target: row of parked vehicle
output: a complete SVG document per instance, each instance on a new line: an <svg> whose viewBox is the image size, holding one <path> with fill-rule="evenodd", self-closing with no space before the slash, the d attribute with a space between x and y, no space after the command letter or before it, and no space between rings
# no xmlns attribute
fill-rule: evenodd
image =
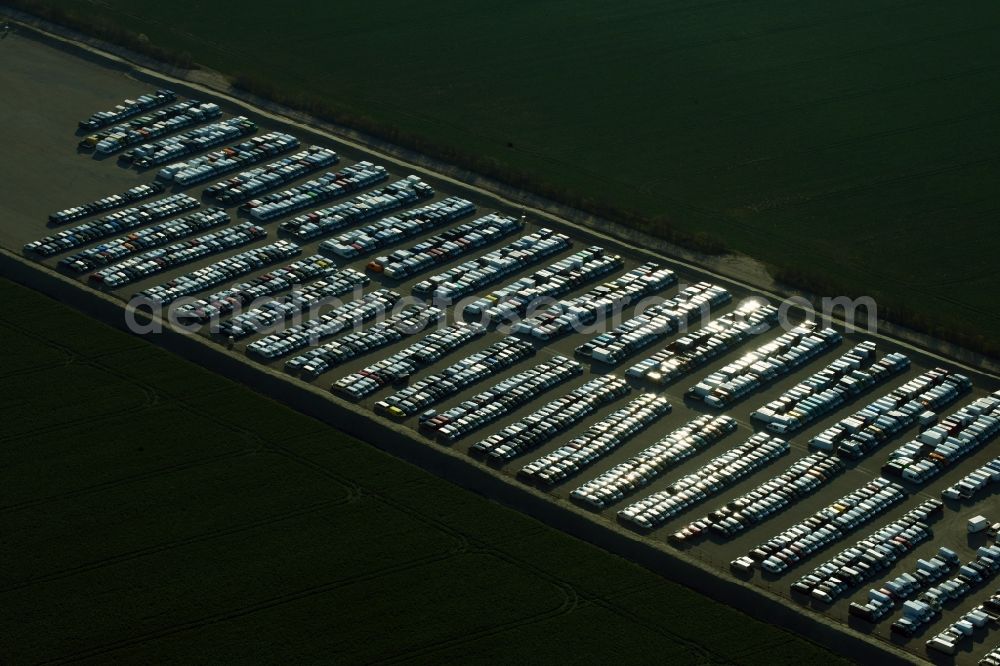
<svg viewBox="0 0 1000 666"><path fill-rule="evenodd" d="M260 167L254 168L213 184L205 189L205 194L216 199L220 203L226 205L239 204L256 195L320 170L339 162L339 156L334 150L321 146L313 145L308 148Z"/></svg>
<svg viewBox="0 0 1000 666"><path fill-rule="evenodd" d="M957 574L951 578L929 588L919 596L919 600L936 608L941 608L944 604L962 599L976 587L993 578L1000 569L1000 547L993 545L987 545L978 548L974 559L960 567Z"/></svg>
<svg viewBox="0 0 1000 666"><path fill-rule="evenodd" d="M299 185L257 198L251 199L240 205L239 210L258 220L269 220L307 208L316 206L322 203L363 189L388 178L388 173L385 168L367 161L363 161L334 172L328 172ZM295 228L285 229L294 234ZM323 211L316 211L320 216Z"/></svg>
<svg viewBox="0 0 1000 666"><path fill-rule="evenodd" d="M631 389L624 380L613 375L603 375L590 380L581 386L553 400L521 419L473 445L470 449L470 455L487 457L494 462L506 462L543 445L558 435L579 423L590 414L628 394Z"/></svg>
<svg viewBox="0 0 1000 666"><path fill-rule="evenodd" d="M968 500L989 486L1000 481L1000 456L987 462L969 473L958 481L942 491L942 498L956 500Z"/></svg>
<svg viewBox="0 0 1000 666"><path fill-rule="evenodd" d="M298 245L286 240L280 240L273 243L230 256L212 264L143 290L140 295L159 305L166 305L182 297L219 285L235 278L300 254L302 250Z"/></svg>
<svg viewBox="0 0 1000 666"><path fill-rule="evenodd" d="M836 555L793 583L791 588L794 593L806 594L826 603L832 603L850 590L874 578L893 566L901 558L932 538L932 531L928 524L930 517L942 514L942 503L938 500L926 500L899 519L877 530Z"/></svg>
<svg viewBox="0 0 1000 666"><path fill-rule="evenodd" d="M699 329L674 340L657 353L632 365L626 373L628 377L645 381L657 386L667 385L703 366L715 358L728 352L756 335L768 330L778 319L778 308L755 301L748 301L732 312L712 321Z"/></svg>
<svg viewBox="0 0 1000 666"><path fill-rule="evenodd" d="M633 354L682 329L699 316L707 320L712 310L730 301L733 296L725 289L707 282L700 282L682 289L673 297L645 309L640 313L611 330L600 334L575 349L577 354L609 365L616 366Z"/></svg>
<svg viewBox="0 0 1000 666"><path fill-rule="evenodd" d="M463 322L456 322L444 328L437 329L404 349L374 363L358 371L341 378L332 385L331 390L336 394L357 402L375 393L382 388L388 386L404 387L411 377L420 369L428 366L473 340L485 334L486 328L478 324Z"/></svg>
<svg viewBox="0 0 1000 666"><path fill-rule="evenodd" d="M153 126L179 116L186 116L189 110L200 107L203 103L196 100L184 100L146 114L138 118L124 119L118 124L85 136L80 141L77 147L83 150L91 150L96 148L98 143L112 136L123 136L131 132L138 132L139 141L143 140L143 136L147 135ZM221 109L216 105L211 105L216 110L206 109L210 113L221 115Z"/></svg>
<svg viewBox="0 0 1000 666"><path fill-rule="evenodd" d="M219 325L219 334L237 341L302 313L313 312L334 298L359 290L370 283L370 279L362 273L350 268L344 268L324 279L320 279L295 289L280 298L272 299L249 310L238 313Z"/></svg>
<svg viewBox="0 0 1000 666"><path fill-rule="evenodd" d="M314 280L327 278L335 273L336 267L334 263L321 255L315 254L295 261L284 267L280 267L241 283L232 285L201 299L183 305L176 310L176 315L181 321L200 322L217 321L222 317L235 311L240 312L247 305L290 288Z"/></svg>
<svg viewBox="0 0 1000 666"><path fill-rule="evenodd" d="M520 278L465 306L463 312L466 317L477 318L487 325L516 322L526 315L529 309L546 300L555 298L599 277L617 270L624 264L619 256L607 254L600 246L592 246L550 264L529 276Z"/></svg>
<svg viewBox="0 0 1000 666"><path fill-rule="evenodd" d="M755 434L740 444L715 457L694 471L672 482L664 489L634 502L618 512L619 520L646 530L655 528L692 507L714 496L782 456L790 452L790 443L784 440L763 432Z"/></svg>
<svg viewBox="0 0 1000 666"><path fill-rule="evenodd" d="M307 241L397 210L433 196L434 189L414 174L385 186L362 193L353 199L324 209L312 211L281 223L280 229L302 241ZM337 254L335 247L325 246L320 250ZM349 250L340 256L354 256Z"/></svg>
<svg viewBox="0 0 1000 666"><path fill-rule="evenodd" d="M286 364L286 370L298 373L301 378L310 381L339 365L382 348L419 333L442 319L445 315L444 310L421 303L411 303L394 313L387 319L376 323L362 330L353 331L344 336L331 340L316 348L311 349L289 360Z"/></svg>
<svg viewBox="0 0 1000 666"><path fill-rule="evenodd" d="M654 444L575 489L570 495L571 499L597 510L602 510L622 500L630 494L646 486L659 476L697 453L706 449L737 429L737 422L729 416L715 416L706 414L698 417L671 432Z"/></svg>
<svg viewBox="0 0 1000 666"><path fill-rule="evenodd" d="M979 666L1000 666L1000 645L998 645L985 654L978 662Z"/></svg>
<svg viewBox="0 0 1000 666"><path fill-rule="evenodd" d="M623 309L676 283L677 277L672 270L664 268L653 262L647 262L606 283L599 285L583 295L555 303L543 311L514 324L512 329L514 333L533 337L540 340L547 341L619 315Z"/></svg>
<svg viewBox="0 0 1000 666"><path fill-rule="evenodd" d="M136 115L144 111L158 107L176 100L176 93L167 89L159 89L152 93L144 94L134 99L126 99L120 104L115 105L113 109L94 112L90 117L78 123L79 128L85 130L96 130Z"/></svg>
<svg viewBox="0 0 1000 666"><path fill-rule="evenodd" d="M937 500L928 500L901 518L886 525L850 547L846 548L793 583L791 587L793 592L808 595L825 603L832 603L851 590L879 575L893 566L900 559L934 536L926 522L930 513L941 513L941 503Z"/></svg>
<svg viewBox="0 0 1000 666"><path fill-rule="evenodd" d="M971 638L977 629L989 629L1000 624L1000 589L991 595L985 602L964 613L960 618L926 642L926 648L949 655L956 655L959 645Z"/></svg>
<svg viewBox="0 0 1000 666"><path fill-rule="evenodd" d="M535 346L512 336L507 336L485 348L462 359L438 373L430 375L402 389L386 399L375 404L375 412L400 419L417 414L457 393L498 373L535 354Z"/></svg>
<svg viewBox="0 0 1000 666"><path fill-rule="evenodd" d="M164 219L198 207L200 202L186 194L179 193L166 196L156 200L113 212L101 218L66 229L27 244L23 248L25 252L47 257L88 244L133 229L137 227Z"/></svg>
<svg viewBox="0 0 1000 666"><path fill-rule="evenodd" d="M672 407L667 397L646 392L588 428L585 432L571 440L551 453L543 456L524 466L518 473L519 478L527 482L550 487L574 476L601 460L671 411Z"/></svg>
<svg viewBox="0 0 1000 666"><path fill-rule="evenodd" d="M155 142L140 145L122 154L122 160L129 161L138 169L144 169L171 162L187 155L199 153L237 138L251 134L257 130L256 123L242 115L193 129L178 135L165 138Z"/></svg>
<svg viewBox="0 0 1000 666"><path fill-rule="evenodd" d="M522 237L502 247L433 276L416 284L413 288L414 295L448 305L482 288L500 281L505 276L523 269L551 255L570 247L572 242L567 235L545 228Z"/></svg>
<svg viewBox="0 0 1000 666"><path fill-rule="evenodd" d="M318 317L293 326L289 326L250 343L247 348L247 353L266 360L278 358L316 344L342 332L348 328L360 326L364 322L389 312L400 299L400 294L388 289L380 289L364 295L361 299L350 301L334 308Z"/></svg>
<svg viewBox="0 0 1000 666"><path fill-rule="evenodd" d="M723 408L776 380L794 371L842 342L842 335L831 328L820 329L816 323L809 321L798 325L771 341L767 342L709 375L687 391L688 397L701 400L711 407Z"/></svg>
<svg viewBox="0 0 1000 666"><path fill-rule="evenodd" d="M83 138L78 146L84 149L94 149L97 154L109 155L132 146L137 145L221 116L221 108L213 103L203 103L191 100L178 103L167 108Z"/></svg>
<svg viewBox="0 0 1000 666"><path fill-rule="evenodd" d="M844 471L845 465L836 457L819 451L798 459L782 472L709 514L703 519L693 522L672 536L673 540L681 542L699 535L706 529L718 537L726 539L734 537L792 506L799 500L813 493L831 481Z"/></svg>
<svg viewBox="0 0 1000 666"><path fill-rule="evenodd" d="M201 258L222 253L234 248L249 244L266 237L267 233L264 228L249 222L245 222L162 248L153 249L125 259L119 263L101 268L89 276L90 281L109 289L115 289L194 261Z"/></svg>
<svg viewBox="0 0 1000 666"><path fill-rule="evenodd" d="M299 146L299 140L292 135L282 132L272 132L253 137L240 143L187 160L167 165L157 173L157 178L164 181L173 182L181 186L188 186L199 183L246 166L254 164Z"/></svg>
<svg viewBox="0 0 1000 666"><path fill-rule="evenodd" d="M441 412L431 409L420 415L418 429L445 444L450 444L474 431L487 425L535 399L543 393L581 374L584 370L579 363L562 356L554 356L553 358L501 381L488 389L457 405Z"/></svg>
<svg viewBox="0 0 1000 666"><path fill-rule="evenodd" d="M957 401L960 396L971 390L972 383L969 377L940 368L928 371L900 386L810 439L809 446L814 449L830 451L835 450L839 455L852 459L860 459L899 432L912 425L927 411L936 412Z"/></svg>
<svg viewBox="0 0 1000 666"><path fill-rule="evenodd" d="M524 229L524 221L512 216L491 213L467 223L460 224L424 240L409 248L397 250L390 255L377 257L368 264L367 269L377 273L382 273L393 280L402 280L441 264L446 263L486 245ZM347 234L348 243L366 248L375 246L376 241L363 230L358 230L359 234Z"/></svg>
<svg viewBox="0 0 1000 666"><path fill-rule="evenodd" d="M960 460L995 438L1000 431L1000 390L990 396L980 398L922 432L914 439L902 445L890 453L888 462L882 468L883 473L889 476L900 476L910 482L921 484L937 476L954 465Z"/></svg>
<svg viewBox="0 0 1000 666"><path fill-rule="evenodd" d="M954 551L942 545L934 556L917 560L916 568L912 572L905 572L882 583L880 587L869 589L866 600L862 602L852 602L848 609L850 614L874 624L879 622L893 612L897 606L917 596L920 592L945 576L960 565L960 558Z"/></svg>
<svg viewBox="0 0 1000 666"><path fill-rule="evenodd" d="M764 570L773 574L779 574L830 545L843 539L846 535L884 513L904 499L906 494L903 488L885 478L879 477L866 483L751 550L748 555Z"/></svg>
<svg viewBox="0 0 1000 666"><path fill-rule="evenodd" d="M153 182L132 187L121 193L107 196L92 202L70 207L51 214L47 217L49 224L54 226L67 224L99 213L120 208L163 192L164 188L160 183Z"/></svg>
<svg viewBox="0 0 1000 666"><path fill-rule="evenodd" d="M458 197L450 197L418 208L383 218L373 223L322 242L320 246L321 251L345 258L351 258L369 253L439 227L474 212L476 207L468 200ZM387 263L386 258L381 257L368 267L376 272L381 272L383 264ZM349 222L339 222L338 227Z"/></svg>
<svg viewBox="0 0 1000 666"><path fill-rule="evenodd" d="M173 241L189 237L199 232L226 224L231 220L223 208L206 208L184 216L139 229L128 234L82 250L61 259L58 265L66 270L80 274L100 268L150 249L155 248ZM187 243L197 244L198 238Z"/></svg>
<svg viewBox="0 0 1000 666"><path fill-rule="evenodd" d="M766 425L769 430L778 434L787 434L799 429L852 400L861 393L910 368L910 359L903 354L894 352L876 360L877 347L875 341L863 341L816 373L800 382L779 397L754 411L750 416Z"/></svg>

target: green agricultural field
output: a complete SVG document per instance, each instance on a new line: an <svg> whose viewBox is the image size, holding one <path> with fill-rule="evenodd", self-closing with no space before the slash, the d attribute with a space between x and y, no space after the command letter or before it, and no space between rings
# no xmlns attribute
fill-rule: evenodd
<svg viewBox="0 0 1000 666"><path fill-rule="evenodd" d="M592 0L517 0L501 3L372 1L304 2L286 9L269 2L220 3L41 0L21 2L70 10L77 20L106 22L144 35L153 45L188 54L197 62L253 82L276 96L418 144L576 202L587 201L639 212L657 228L704 235L784 269L793 280L822 289L873 295L903 320L982 348L998 346L1000 314L992 305L1000 238L994 231L1000 204L1000 48L1000 3L974 0L960 4L907 0L712 2L645 0L621 3Z"/></svg>
<svg viewBox="0 0 1000 666"><path fill-rule="evenodd" d="M0 374L0 574L0 661L6 665L82 659L121 663L264 662L490 662L828 664L838 659L809 642L748 617L609 554L459 488L133 337L109 328L25 288L1 279L3 359Z"/></svg>

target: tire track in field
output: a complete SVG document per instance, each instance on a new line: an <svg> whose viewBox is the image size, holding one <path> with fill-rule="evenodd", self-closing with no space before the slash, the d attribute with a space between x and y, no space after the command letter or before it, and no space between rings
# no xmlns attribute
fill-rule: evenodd
<svg viewBox="0 0 1000 666"><path fill-rule="evenodd" d="M387 657L367 662L375 664L391 664L404 663L418 657L425 656L446 649L459 646L491 636L505 633L513 629L541 622L558 617L569 614L579 606L580 598L573 586L555 586L563 595L562 603L556 608L506 622L492 625L484 629L437 641Z"/></svg>
<svg viewBox="0 0 1000 666"><path fill-rule="evenodd" d="M432 527L450 537L458 544L458 548L463 552L469 551L474 544L476 551L492 552L481 543L471 540L467 534L444 521L426 514L413 507L382 492L365 487L320 463L304 457L291 449L282 442L272 444L269 448L275 451L279 452L336 481L353 485L361 496L369 497L386 505L398 511L427 526Z"/></svg>
<svg viewBox="0 0 1000 666"><path fill-rule="evenodd" d="M563 593L564 599L559 608L546 611L450 639L445 639L392 656L372 662L382 664L404 663L414 658L423 656L499 634L524 626L541 622L571 613L578 608L594 603L594 599L609 600L614 597L625 596L633 593L667 585L667 581L661 578L652 586L645 582L626 588L621 589L612 594L599 597L587 594L581 595L574 585L556 576L549 575L544 570L534 569L533 573L544 579ZM526 570L524 561L492 548L485 548L481 551L513 565L518 569ZM691 642L686 647L706 661L711 662L718 661L698 644ZM622 615L613 604L607 604L605 609ZM667 635L670 639L678 643L685 642L675 635Z"/></svg>
<svg viewBox="0 0 1000 666"><path fill-rule="evenodd" d="M219 538L234 535L279 523L295 518L321 512L333 507L343 506L354 502L350 495L346 495L342 497L321 502L305 507L282 512L265 518L234 526L224 527L194 535L121 553L32 578L0 588L0 594L71 577L81 573L92 571L160 553L180 547L206 542Z"/></svg>
<svg viewBox="0 0 1000 666"><path fill-rule="evenodd" d="M111 413L97 414L87 417L87 416L42 428L38 428L8 436L0 436L0 442L11 442L39 435L48 434L62 430L79 426L104 422L122 416L117 412L109 412ZM131 413L138 414L160 405L158 397L153 404L147 404L136 406ZM210 417L200 414L207 420L223 427L227 430L233 430L228 424L222 421L214 420ZM201 397L211 397L215 392L199 396ZM188 408L188 405L179 405L176 406Z"/></svg>
<svg viewBox="0 0 1000 666"><path fill-rule="evenodd" d="M841 188L806 197L801 201L793 202L787 207L795 207L816 201L841 198L870 190L880 189L886 185L892 185L950 173L964 170L976 166L981 166L1000 162L1000 156L992 155L987 157L948 164L943 166L923 169L899 175Z"/></svg>
<svg viewBox="0 0 1000 666"><path fill-rule="evenodd" d="M269 440L262 437L259 433L240 424L226 421L202 410L197 402L190 400L185 397L171 396L171 400L178 403L194 413L207 420L238 434L247 441L255 444L260 448L283 456L314 471L318 472L334 481L349 493L350 501L358 501L364 494L360 485L352 479L331 471L327 468L299 454L286 446L285 442L298 439L299 433L292 434L280 440Z"/></svg>
<svg viewBox="0 0 1000 666"><path fill-rule="evenodd" d="M93 357L86 356L71 347L58 342L49 336L43 335L5 319L3 323L10 329L14 330L31 339L41 340L49 347L71 358L79 361L84 365L101 370L127 383L137 387L143 392L145 400L144 406L156 405L159 401L158 391L152 386L140 381L97 361L103 354ZM122 350L111 350L117 353Z"/></svg>
<svg viewBox="0 0 1000 666"><path fill-rule="evenodd" d="M898 92L934 83L948 82L971 76L993 73L997 69L993 66L980 66L940 75L913 80L906 82L861 90L855 90L799 103L784 105L770 109L737 115L722 122L737 122L752 118L777 115L790 111L800 111L844 101L861 99L886 92ZM981 114L970 114L974 117ZM981 28L972 31L978 31L985 28ZM994 26L989 30L996 30Z"/></svg>
<svg viewBox="0 0 1000 666"><path fill-rule="evenodd" d="M738 663L740 660L759 655L774 649L791 644L794 639L792 635L774 640L761 645L756 645L737 652L733 655L732 659ZM783 628L778 625L774 625L787 632L789 631Z"/></svg>
<svg viewBox="0 0 1000 666"><path fill-rule="evenodd" d="M351 479L331 470L325 466L293 451L283 444L279 442L268 447L271 451L285 456L300 463L341 484L352 489L352 501L356 501L366 497L381 503L414 519L426 526L431 527L452 539L454 545L448 552L454 555L471 552L470 541L465 533L452 527L443 521L421 513L403 503L378 492L373 492L368 488Z"/></svg>
<svg viewBox="0 0 1000 666"><path fill-rule="evenodd" d="M66 360L58 362L47 363L8 372L0 375L0 380L7 380L12 378L26 376L45 371L61 369L73 363L74 359L67 358Z"/></svg>
<svg viewBox="0 0 1000 666"><path fill-rule="evenodd" d="M925 283L910 280L900 279L898 275L892 275L880 270L878 264L869 264L862 266L854 266L853 271L868 277L873 281L879 281L899 287L922 290L926 289ZM961 300L946 293L925 294L925 298L949 304L961 310L967 311L994 321L998 320L998 314L996 310L988 307L980 307L971 302ZM935 282L935 286L959 286L970 281L984 279L998 272L992 270L985 273L941 282ZM1000 209L992 209L978 214L968 220L991 219L990 214L1000 211Z"/></svg>
<svg viewBox="0 0 1000 666"><path fill-rule="evenodd" d="M907 39L890 43L880 43L876 46L861 48L848 51L842 51L823 56L813 57L795 61L794 65L798 68L806 67L811 68L833 61L840 61L859 56L868 56L886 51L921 45L924 45L929 42L946 41L973 34L998 30L996 25L981 25L974 27L926 35L913 39ZM768 110L732 117L740 119L767 114ZM774 69L782 68L789 63L783 63Z"/></svg>
<svg viewBox="0 0 1000 666"><path fill-rule="evenodd" d="M993 277L1000 273L1000 268L994 267L984 272L950 280L936 281L934 286L953 286L968 282L981 280Z"/></svg>
<svg viewBox="0 0 1000 666"><path fill-rule="evenodd" d="M318 471L323 470L327 476L335 481L350 493L353 501L360 497L360 486L352 480L337 474L332 474L327 470L296 454L282 444L285 441L298 438L298 434L289 435L283 440L272 441L264 438L259 433L240 424L228 421L206 412L200 408L198 402L190 400L186 397L171 395L167 392L163 392L174 402L208 421L238 434L249 443L256 444L257 448L271 451L285 456ZM97 364L103 368L103 364Z"/></svg>
<svg viewBox="0 0 1000 666"><path fill-rule="evenodd" d="M846 15L835 15L821 20L807 21L795 23L778 24L771 28L734 37L728 35L721 37L679 44L658 52L663 55L721 45L729 47L738 43L769 40L776 35L804 31L836 25L834 24L874 19L881 14L897 14L901 9L916 8L927 5L937 5L932 1L923 0L907 3L899 7L878 8L861 11ZM792 2L788 4L795 6Z"/></svg>
<svg viewBox="0 0 1000 666"><path fill-rule="evenodd" d="M584 602L598 606L645 628L652 633L656 633L684 646L707 662L724 662L721 656L704 646L659 624L652 622L630 610L625 609L613 602L609 596L585 592L577 593ZM558 581L564 584L572 586L569 582L554 574L539 568L529 561L502 551L496 550L496 555L523 570L528 570L548 580ZM619 593L622 597L635 590ZM647 584L640 589L648 589ZM661 584L667 584L663 578Z"/></svg>
<svg viewBox="0 0 1000 666"><path fill-rule="evenodd" d="M996 320L998 316L997 310L992 307L978 307L969 302L959 300L953 296L945 294L933 294L928 297L939 301L940 300L979 315L984 316L990 319Z"/></svg>
<svg viewBox="0 0 1000 666"><path fill-rule="evenodd" d="M69 428L99 423L113 419L121 419L121 412L109 412L109 413L90 415L43 427L38 427L6 436L0 437L0 442L11 442L31 437L49 434ZM142 414L156 405L154 404L142 404L131 408L129 414L133 416Z"/></svg>
<svg viewBox="0 0 1000 666"><path fill-rule="evenodd" d="M641 584L617 591L612 595L598 595L579 591L571 582L538 567L531 562L473 539L476 551L488 554L511 565L517 570L530 572L563 592L565 597L564 602L558 609L547 611L458 637L442 640L405 653L379 660L374 663L398 663L460 645L517 628L568 614L582 605L593 604L628 620L683 646L706 662L716 663L727 661L704 646L630 611L626 610L611 600L611 596L626 596L634 592L649 589L649 584ZM659 584L665 586L667 581L660 579Z"/></svg>
<svg viewBox="0 0 1000 666"><path fill-rule="evenodd" d="M29 340L32 340L40 336L30 334L26 331L7 320L0 319L0 328L4 328L11 332L19 334ZM68 360L75 356L67 351L56 349L67 358L52 361L52 363L46 365L65 365ZM24 369L31 370L40 366L35 366Z"/></svg>
<svg viewBox="0 0 1000 666"><path fill-rule="evenodd" d="M917 124L895 127L878 131L843 138L838 140L787 151L771 156L754 158L728 165L710 167L691 173L701 176L712 175L720 171L733 171L745 167L784 161L791 157L804 157L838 148L865 144L875 140L900 135L925 131L930 129L946 127L1000 114L1000 107L983 111L944 118ZM674 180L669 178L661 178L654 184L663 185Z"/></svg>
<svg viewBox="0 0 1000 666"><path fill-rule="evenodd" d="M354 480L339 473L320 463L306 457L291 449L283 441L269 444L268 448L273 451L284 455L333 480L353 488L358 493L359 497L369 497L407 515L421 523L434 528L455 540L464 551L469 548L470 542L466 534L454 528L446 522L420 512L407 504L396 499L386 494L361 485Z"/></svg>
<svg viewBox="0 0 1000 666"><path fill-rule="evenodd" d="M73 652L41 662L47 664L63 664L102 656L126 648L140 645L177 634L232 620L331 592L344 587L448 560L459 554L452 549L441 553L433 554L366 573L347 577L269 598L238 609L211 614L198 619L174 624L136 636Z"/></svg>
<svg viewBox="0 0 1000 666"><path fill-rule="evenodd" d="M986 306L980 307L968 301L964 301L945 293L934 293L930 294L924 293L924 298L938 301L949 304L959 309L967 311L988 319L996 321L999 315L996 309ZM898 280L876 271L865 270L864 273L884 282L896 284L907 288L924 290L927 286L903 280ZM992 271L984 275L972 276L943 283L935 283L935 286L941 285L946 286L960 286L967 281L982 279L988 277L997 271Z"/></svg>
<svg viewBox="0 0 1000 666"><path fill-rule="evenodd" d="M4 506L0 506L0 513L23 510L64 500L101 492L107 489L129 484L134 482L171 474L224 460L253 455L253 450L245 449L215 455L131 475L56 494Z"/></svg>
<svg viewBox="0 0 1000 666"><path fill-rule="evenodd" d="M257 433L244 427L228 422L202 410L197 403L156 388L138 379L127 375L93 358L85 357L74 350L44 335L35 335L50 347L78 358L86 365L108 373L129 384L139 387L146 396L147 403L158 404L161 393L172 401L205 419L228 430L238 432L249 442L256 443L262 448L272 448L272 443L267 441ZM7 507L0 507L0 512L12 509L24 508L101 490L125 483L199 465L221 459L249 454L253 449L247 449L195 461L191 463L182 463L147 474L133 475L125 478L51 496L34 501L30 501ZM42 434L63 429L68 426L78 425L104 420L114 415L103 415L90 419L84 419L43 430L36 430L29 434ZM359 490L357 484L340 477L342 486L356 494ZM8 326L30 336L31 332L8 321Z"/></svg>
<svg viewBox="0 0 1000 666"><path fill-rule="evenodd" d="M732 663L732 661L706 645L668 629L663 625L655 622L647 617L597 596L595 596L587 599L587 601L627 620L634 625L640 625L650 633L661 635L683 646L700 657L704 663L725 664ZM705 596L705 601L710 604L722 604L723 602Z"/></svg>
<svg viewBox="0 0 1000 666"><path fill-rule="evenodd" d="M883 270L876 263L869 266L854 268L868 276L883 281L892 283L897 286L915 289L926 289L926 281L902 279ZM979 211L973 215L963 216L963 222L978 222L993 221L1000 213L1000 208L992 208ZM972 280L987 278L995 274L1000 269L992 268L985 273L949 280L939 280L934 282L935 286L948 286L958 284ZM943 298L945 297L931 294L931 298ZM890 239L894 234L888 234Z"/></svg>
<svg viewBox="0 0 1000 666"><path fill-rule="evenodd" d="M380 492L374 491L359 484L353 480L329 469L325 466L301 455L282 444L276 444L269 447L274 451L295 460L327 477L339 482L351 485L359 497L368 497L410 517L425 525L433 528L454 540L460 551L467 551L470 546L470 541L465 533L455 529L443 521L419 512L411 507Z"/></svg>
<svg viewBox="0 0 1000 666"><path fill-rule="evenodd" d="M346 489L353 501L359 500L364 494L362 487L352 479L332 472L322 465L303 456L290 449L281 442L265 444L266 448L270 451L318 473L334 481Z"/></svg>
<svg viewBox="0 0 1000 666"><path fill-rule="evenodd" d="M120 348L92 356L88 356L79 351L52 338L7 320L3 322L10 328L19 332L29 337L43 341L47 346L79 360L82 364L102 371L113 376L124 383L137 387L144 392L148 404L157 404L163 391L133 376L127 374L113 367L101 362L102 358L125 351L131 348Z"/></svg>
<svg viewBox="0 0 1000 666"><path fill-rule="evenodd" d="M622 607L614 602L615 598L650 589L650 584L644 581L633 586L617 590L613 593L600 595L579 590L569 581L538 566L530 560L509 553L497 547L486 544L473 538L472 542L476 548L512 565L519 570L527 571L560 588L570 588L577 599L576 606L590 604L596 605L627 619L632 622L643 626L652 633L656 633L684 646L707 662L725 662L726 660L710 649L680 634L671 631L667 628ZM659 576L655 582L656 587L666 587L669 581Z"/></svg>
<svg viewBox="0 0 1000 666"><path fill-rule="evenodd" d="M425 657L440 651L468 644L492 636L499 635L518 628L547 621L570 613L578 608L593 605L601 607L636 624L641 624L650 631L664 636L673 642L681 645L691 653L698 656L702 663L727 663L727 660L709 650L705 646L663 629L660 625L652 624L642 617L630 612L623 612L619 606L605 602L599 597L587 595L581 596L574 586L568 584L555 586L564 593L564 601L559 608L539 613L450 639L445 639L385 658L376 660L369 663L384 664L392 664L405 663L419 657Z"/></svg>

